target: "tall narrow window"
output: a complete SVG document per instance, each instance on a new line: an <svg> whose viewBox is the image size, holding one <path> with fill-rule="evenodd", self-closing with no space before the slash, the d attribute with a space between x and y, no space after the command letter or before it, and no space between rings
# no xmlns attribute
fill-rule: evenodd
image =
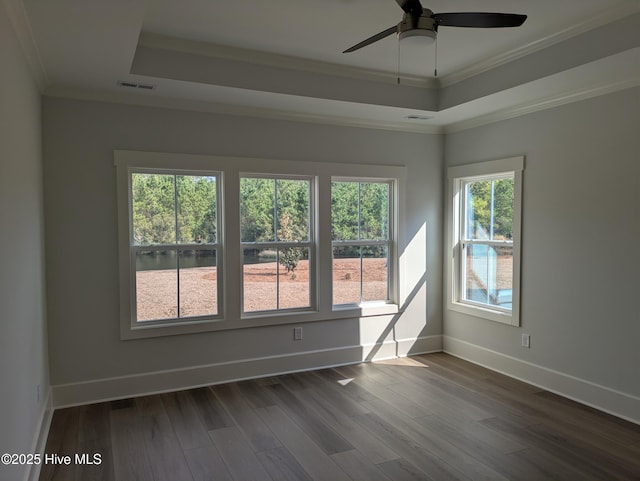
<svg viewBox="0 0 640 481"><path fill-rule="evenodd" d="M311 178L253 176L245 175L240 178L240 224L243 267L242 276L243 300L243 313L292 309L309 309L315 304L312 296L314 281L313 254L312 185Z"/></svg>
<svg viewBox="0 0 640 481"><path fill-rule="evenodd" d="M139 323L217 316L220 311L218 280L220 276L217 211L218 199L218 183L216 174L199 175L147 172L132 172L130 176L130 239L133 274L134 320Z"/></svg>
<svg viewBox="0 0 640 481"><path fill-rule="evenodd" d="M452 220L454 259L452 266L452 284L453 290L451 308L474 315L515 325L519 324L520 212L522 157L449 168L449 173L453 180L453 203Z"/></svg>
<svg viewBox="0 0 640 481"><path fill-rule="evenodd" d="M392 238L390 234L390 213L391 181L362 181L347 179L333 179L331 186L331 203L333 267L333 305L350 305L373 301L388 301L390 297L390 280L389 263Z"/></svg>

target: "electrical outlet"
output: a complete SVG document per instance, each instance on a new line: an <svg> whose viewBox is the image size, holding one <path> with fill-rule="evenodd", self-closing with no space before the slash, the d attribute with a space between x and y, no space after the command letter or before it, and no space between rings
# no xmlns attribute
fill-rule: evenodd
<svg viewBox="0 0 640 481"><path fill-rule="evenodd" d="M522 336L522 344L521 342L522 347L529 348L530 348L530 335L526 333L523 333Z"/></svg>
<svg viewBox="0 0 640 481"><path fill-rule="evenodd" d="M294 327L294 340L302 340L303 336L302 327Z"/></svg>

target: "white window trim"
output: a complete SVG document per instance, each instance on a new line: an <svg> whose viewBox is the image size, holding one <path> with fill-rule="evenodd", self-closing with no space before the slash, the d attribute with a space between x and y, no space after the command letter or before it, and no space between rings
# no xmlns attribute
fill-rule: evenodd
<svg viewBox="0 0 640 481"><path fill-rule="evenodd" d="M399 264L398 245L404 245L404 194L406 183L406 168L402 166L311 162L185 154L116 150L114 154L117 184L120 309L120 337L124 340L273 325L397 314L403 301L401 280L404 271ZM218 242L222 248L222 255L219 261L223 265L221 302L222 308L219 318L186 320L158 325L147 323L143 326L132 323L130 294L132 286L130 262L128 177L130 168L140 168L188 172L221 172L220 201L218 208L218 227L221 234ZM318 212L314 217L316 273L315 305L309 310L264 311L242 314L242 269L234 266L241 266L241 248L239 222L239 181L241 173L247 172L275 176L310 176L315 178L315 204ZM331 179L337 177L378 180L394 179L394 210L392 214L394 232L390 287L391 303L364 303L360 305L348 305L335 310L332 304L331 187Z"/></svg>
<svg viewBox="0 0 640 481"><path fill-rule="evenodd" d="M520 326L520 285L521 253L522 177L524 166L524 156L509 158L450 167L448 171L447 228L447 236L445 265L447 308L453 311L514 326ZM459 242L462 226L460 216L462 198L463 194L462 189L464 181L486 178L492 178L504 174L513 174L514 178L513 259L512 298L512 311L483 305L475 305L469 302L461 302L461 266L462 250Z"/></svg>

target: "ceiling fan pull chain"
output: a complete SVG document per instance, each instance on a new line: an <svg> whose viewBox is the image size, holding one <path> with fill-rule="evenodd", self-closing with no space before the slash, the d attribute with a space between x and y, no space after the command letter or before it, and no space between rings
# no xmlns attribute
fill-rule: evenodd
<svg viewBox="0 0 640 481"><path fill-rule="evenodd" d="M436 36L435 41L435 56L434 73L434 77L437 77L437 57L438 59L437 53L437 49L438 41Z"/></svg>
<svg viewBox="0 0 640 481"><path fill-rule="evenodd" d="M397 44L398 44L397 63L397 84L400 85L400 43L398 40Z"/></svg>

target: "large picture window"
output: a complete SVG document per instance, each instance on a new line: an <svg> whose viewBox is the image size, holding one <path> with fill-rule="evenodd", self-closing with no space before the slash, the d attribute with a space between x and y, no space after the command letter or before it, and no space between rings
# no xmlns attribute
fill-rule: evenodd
<svg viewBox="0 0 640 481"><path fill-rule="evenodd" d="M328 163L131 151L114 151L117 178L120 309L120 339L134 339L292 323L361 318L398 313L402 292L397 243L402 242L402 187L406 180L406 168L398 166ZM366 167L367 177L360 176Z"/></svg>
<svg viewBox="0 0 640 481"><path fill-rule="evenodd" d="M452 234L454 255L451 267L451 282L452 292L450 308L493 320L519 325L520 236L521 174L523 167L523 158L515 158L450 168L449 172L452 182Z"/></svg>
<svg viewBox="0 0 640 481"><path fill-rule="evenodd" d="M344 179L334 179L331 184L331 202L333 270L333 306L365 303L373 301L386 302L390 297L390 286L389 259L391 246L390 227L390 213L391 181L363 181Z"/></svg>

